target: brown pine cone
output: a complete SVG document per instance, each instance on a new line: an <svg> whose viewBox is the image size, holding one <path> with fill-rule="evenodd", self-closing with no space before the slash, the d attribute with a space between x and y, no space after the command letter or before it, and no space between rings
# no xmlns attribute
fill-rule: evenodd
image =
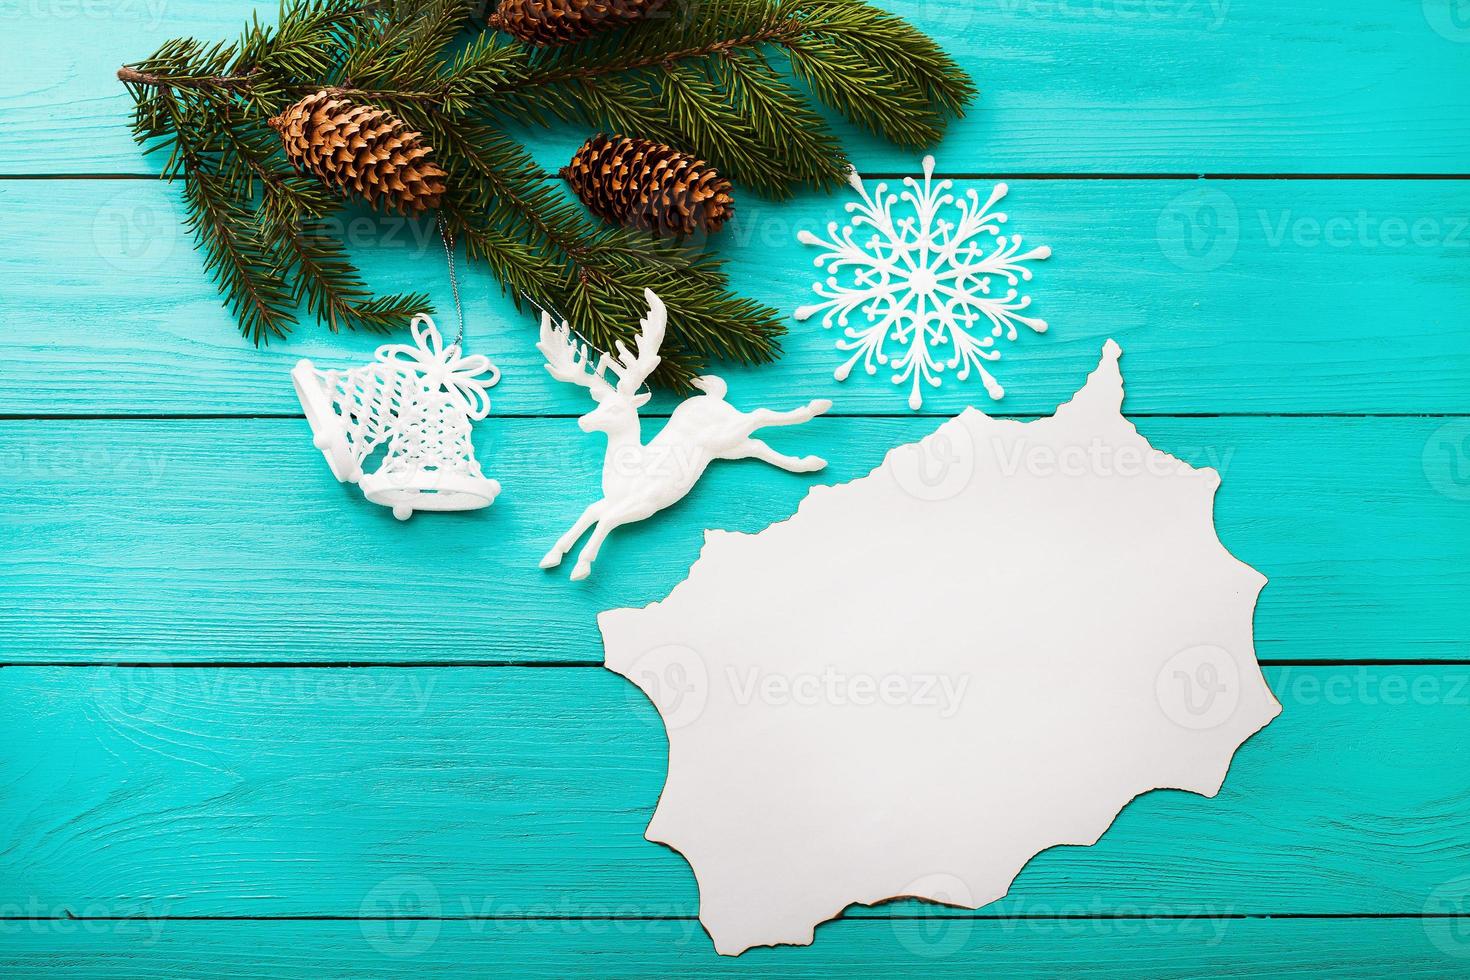
<svg viewBox="0 0 1470 980"><path fill-rule="evenodd" d="M529 44L541 46L557 46L584 39L598 33L627 25L645 17L661 6L664 0L502 0L487 21L489 27L508 33Z"/></svg>
<svg viewBox="0 0 1470 980"><path fill-rule="evenodd" d="M304 98L268 121L280 135L289 161L301 171L312 173L330 186L359 194L376 207L382 204L405 214L437 207L445 188L446 172L431 159L432 148L423 142L420 133L410 130L403 122L385 110L320 91Z"/></svg>
<svg viewBox="0 0 1470 980"><path fill-rule="evenodd" d="M696 231L711 233L719 230L734 212L731 183L702 160L668 146L645 139L599 134L586 141L560 173L589 210L606 221L627 227L635 227L662 235L686 236Z"/></svg>

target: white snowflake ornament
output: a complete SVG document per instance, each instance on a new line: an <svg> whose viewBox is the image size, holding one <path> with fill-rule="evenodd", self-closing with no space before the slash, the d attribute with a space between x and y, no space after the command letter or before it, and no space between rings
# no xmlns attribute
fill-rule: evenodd
<svg viewBox="0 0 1470 980"><path fill-rule="evenodd" d="M944 370L956 370L956 380L966 380L974 369L992 399L1001 399L1005 390L983 364L1001 358L995 339L1017 340L1019 324L1039 334L1047 329L1046 321L1022 314L1031 300L1017 291L1019 283L1033 278L1028 262L1049 258L1052 249L1044 245L1022 252L1022 236L1000 234L1008 215L992 210L1009 189L1005 183L996 184L983 206L973 188L957 197L949 179L933 181L934 156L923 158L923 184L909 176L902 181L906 189L895 195L880 181L871 196L857 172L849 174L849 183L862 199L845 205L852 218L846 228L830 222L825 239L802 229L798 241L826 249L813 263L831 274L812 288L825 301L797 308L793 316L803 321L821 312L823 327L843 327L837 349L854 352L833 374L844 381L859 360L871 376L881 366L892 367L894 384L910 383L909 407L916 410L922 406L922 382L938 388ZM848 319L855 310L868 319L866 324L851 326ZM895 215L895 204L906 203L912 215ZM863 243L855 240L865 227L873 232Z"/></svg>

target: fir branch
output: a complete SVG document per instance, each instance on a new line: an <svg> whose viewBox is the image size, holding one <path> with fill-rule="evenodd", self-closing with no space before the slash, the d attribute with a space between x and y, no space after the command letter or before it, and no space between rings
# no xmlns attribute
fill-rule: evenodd
<svg viewBox="0 0 1470 980"><path fill-rule="evenodd" d="M735 353L750 361L771 360L779 350L775 339L783 328L774 312L759 308L766 316L734 315L748 312L724 291L724 281L687 248L622 229L608 229L594 223L554 185L547 183L525 150L503 133L479 129L475 139L459 143L455 134L443 129L444 119L424 120L449 155L460 159L479 182L456 195L453 226L475 255L485 258L515 297L518 308L523 297L542 309L558 310L593 346L610 350L617 341L631 342L643 312L643 288L653 288L673 311L687 305L690 314L678 322L678 341L665 352L658 379L668 386L686 390L705 362L696 352ZM483 220L468 223L465 216L485 207ZM529 243L519 248L508 247L510 242Z"/></svg>
<svg viewBox="0 0 1470 980"><path fill-rule="evenodd" d="M897 84L883 69L864 60L853 50L820 35L793 40L786 46L794 73L810 87L819 99L856 123L899 144L922 146L937 140L942 133L942 122L936 118L920 93Z"/></svg>
<svg viewBox="0 0 1470 980"><path fill-rule="evenodd" d="M898 17L854 0L783 0L788 10L801 19L811 33L829 39L839 47L850 50L867 63L886 69L900 85L915 88L940 116L961 115L965 106L978 94L971 79L933 40Z"/></svg>
<svg viewBox="0 0 1470 980"><path fill-rule="evenodd" d="M178 105L168 99L167 111L175 121L174 155L186 170L183 194L187 210L186 224L204 255L204 268L220 285L228 305L244 333L258 345L269 336L283 337L296 318L290 311L289 296L262 241L252 213L239 193L239 185L221 179L205 164L205 152L190 139L183 128Z"/></svg>
<svg viewBox="0 0 1470 980"><path fill-rule="evenodd" d="M295 176L262 174L262 195L258 214L266 245L281 274L295 283L291 298L335 332L345 328L383 332L397 328L416 314L430 309L429 298L422 293L375 296L349 258L344 244L329 235L322 219L337 202L319 183Z"/></svg>
<svg viewBox="0 0 1470 980"><path fill-rule="evenodd" d="M349 259L341 242L329 236L320 222L312 220L299 225L281 224L272 226L270 241L281 268L295 279L294 301L305 306L310 313L324 321L333 333L344 327L381 332L399 328L416 314L431 309L427 295L420 293L374 296Z"/></svg>
<svg viewBox="0 0 1470 980"><path fill-rule="evenodd" d="M744 107L765 145L791 148L793 180L818 189L833 188L845 181L852 166L838 139L822 117L813 111L797 91L786 83L759 52L749 52L715 60L714 67L717 82L726 93L730 104Z"/></svg>
<svg viewBox="0 0 1470 980"><path fill-rule="evenodd" d="M466 46L444 70L440 77L440 109L449 114L467 113L476 108L478 103L492 97L494 92L511 78L519 65L519 56L511 46L502 42L496 34L484 33Z"/></svg>
<svg viewBox="0 0 1470 980"><path fill-rule="evenodd" d="M581 43L557 48L524 47L525 71L514 83L505 87L501 94L527 93L547 86L681 63L777 43L799 36L802 27L794 18L782 16L778 0L711 0L701 5L698 17L684 18L677 16L644 25L642 30L595 37Z"/></svg>
<svg viewBox="0 0 1470 980"><path fill-rule="evenodd" d="M643 312L643 289L655 288L671 312L659 381L685 387L712 357L759 363L777 356L782 325L778 311L733 294L716 257L697 247L602 225L547 177L506 129L509 123L571 120L683 146L759 193L781 198L798 186L833 187L849 169L840 141L813 107L812 98L901 144L929 143L974 94L968 78L933 42L898 19L857 0L705 0L685 15L654 19L565 48L534 48L489 32L463 37L476 12L469 0L286 0L275 26L252 19L234 44L177 39L117 73L135 101L134 136L146 151L168 152L163 175L183 179L187 219L206 264L247 335L258 343L289 330L298 306L335 328L388 329L427 304L420 294L375 297L340 242L327 236L325 220L341 203L326 187L286 169L279 137L265 121L319 90L386 109L423 134L450 178L439 214L473 259L486 262L519 306L526 299L566 315L588 340L603 350L630 339Z"/></svg>
<svg viewBox="0 0 1470 980"><path fill-rule="evenodd" d="M251 212L211 175L198 170L187 177L184 184L184 199L189 212L185 224L194 234L203 253L205 271L220 284L228 305L246 336L258 345L270 337L284 337L289 327L297 321L291 312L292 298L277 273L277 265L261 237Z"/></svg>
<svg viewBox="0 0 1470 980"><path fill-rule="evenodd" d="M662 105L675 127L687 137L683 141L723 173L743 181L767 196L787 196L797 179L794 167L787 166L783 148L764 139L751 122L715 83L702 64L671 64L663 73Z"/></svg>
<svg viewBox="0 0 1470 980"><path fill-rule="evenodd" d="M342 61L337 73L348 88L360 87L369 91L386 84L411 89L427 87L437 74L439 52L458 34L468 17L469 5L465 0L428 0L414 5L391 5L374 11L367 19L365 28L347 38Z"/></svg>
<svg viewBox="0 0 1470 980"><path fill-rule="evenodd" d="M786 197L794 185L833 188L844 179L848 164L833 133L797 90L786 84L763 57L767 48L784 52L794 74L822 102L875 133L901 144L919 146L937 141L949 117L958 114L975 92L966 74L928 38L897 18L856 0L713 0L692 19L672 18L636 31L599 37L566 48L525 49L523 74L498 92L492 104L502 118L562 119L663 140L695 152L735 179L770 197ZM616 94L598 95L608 86L617 86Z"/></svg>

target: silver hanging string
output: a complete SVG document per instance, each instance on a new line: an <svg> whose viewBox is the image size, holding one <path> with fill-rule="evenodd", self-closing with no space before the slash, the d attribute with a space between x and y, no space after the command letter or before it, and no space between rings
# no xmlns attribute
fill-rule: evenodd
<svg viewBox="0 0 1470 980"><path fill-rule="evenodd" d="M518 295L537 310L542 313L551 317L565 327L570 334L589 351L604 357L608 354L594 345L575 328L571 326L567 318L554 307L549 304L544 305L524 291L520 291Z"/></svg>
<svg viewBox="0 0 1470 980"><path fill-rule="evenodd" d="M458 348L462 351L465 331L465 320L456 273L454 239L441 213L437 218L438 227L445 252L448 271L457 318L457 333L454 341L450 346Z"/></svg>
<svg viewBox="0 0 1470 980"><path fill-rule="evenodd" d="M542 313L552 316L555 320L560 322L568 331L588 351L600 355L594 372L601 376L603 371L606 358L611 356L593 344L570 324L566 317L559 313L554 306L542 304L524 291L519 291L519 296ZM638 387L640 391L647 390L652 391L651 383L646 381Z"/></svg>
<svg viewBox="0 0 1470 980"><path fill-rule="evenodd" d="M567 318L549 304L545 306L528 294L522 291L519 294L521 298L541 312L551 316L557 321L564 324L568 323ZM578 332L568 326L574 334ZM580 334L578 334L579 338L585 343L585 339L580 338Z"/></svg>
<svg viewBox="0 0 1470 980"><path fill-rule="evenodd" d="M586 351L597 354L602 359L608 357L607 353L591 343L575 328L571 326L567 318L554 307L549 304L544 305L524 291L519 291L518 295L538 311L545 315L551 316L553 320L560 323L576 341L582 345ZM600 375L602 361L599 359L597 371Z"/></svg>

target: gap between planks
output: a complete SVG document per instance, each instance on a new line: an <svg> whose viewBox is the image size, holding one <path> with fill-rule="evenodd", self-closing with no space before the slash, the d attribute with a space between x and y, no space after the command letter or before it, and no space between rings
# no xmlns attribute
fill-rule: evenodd
<svg viewBox="0 0 1470 980"><path fill-rule="evenodd" d="M243 915L78 916L64 914L50 917L0 916L0 922L34 923L55 922L202 922L221 921L244 922L396 922L426 921L441 922L663 922L700 921L696 915L529 915L363 916L326 914L265 916ZM1198 913L1155 914L1135 913L1076 913L1070 914L1008 913L945 914L944 921L1190 921L1202 918L1221 920L1372 920L1470 919L1470 913L1440 912L1397 913L1225 913L1202 911ZM840 916L841 921L880 924L893 921L929 921L935 917L919 912L886 915Z"/></svg>
<svg viewBox="0 0 1470 980"><path fill-rule="evenodd" d="M0 662L0 668L49 669L55 668L192 670L197 669L355 669L366 670L389 669L603 669L604 663L596 660L502 660L307 661L194 661L178 662L139 660L99 661L72 660ZM1259 657L1256 662L1262 667L1321 668L1360 667L1466 667L1470 661L1450 658L1415 658L1403 659L1369 658L1316 659Z"/></svg>
<svg viewBox="0 0 1470 980"><path fill-rule="evenodd" d="M1470 173L1321 173L1181 172L1138 173L1134 172L1013 172L935 172L935 178L958 180L1018 180L1093 181L1104 180L1127 181L1179 180L1262 181L1274 180L1301 181L1343 180L1350 181L1383 180L1406 181L1453 181L1470 179ZM133 173L17 173L0 175L0 180L29 181L50 180L162 180L159 174ZM914 175L907 173L876 171L862 171L863 178L895 180ZM558 179L555 174L545 173L542 179L553 180Z"/></svg>
<svg viewBox="0 0 1470 980"><path fill-rule="evenodd" d="M301 413L39 413L0 413L0 422L31 421L93 421L126 422L238 420L243 421L305 419ZM1278 411L1190 412L1140 412L1125 412L1129 419L1192 419L1265 418L1314 419L1441 419L1470 418L1470 412L1282 412ZM822 417L853 419L927 419L946 420L954 417L959 412L922 412L828 412ZM586 413L580 412L559 413L518 413L496 414L487 418L507 420L575 419ZM1050 418L1053 413L985 413L995 419L1031 420ZM669 417L671 411L642 413L643 419L663 419Z"/></svg>

